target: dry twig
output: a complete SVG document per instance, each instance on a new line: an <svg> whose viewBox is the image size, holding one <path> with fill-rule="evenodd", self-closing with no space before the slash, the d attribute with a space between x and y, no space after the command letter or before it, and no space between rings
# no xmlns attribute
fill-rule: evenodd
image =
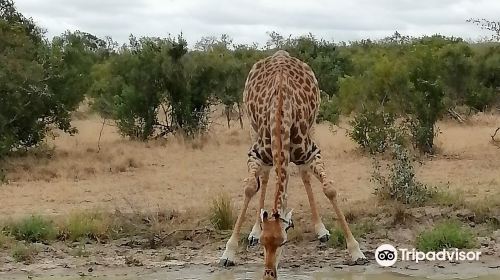
<svg viewBox="0 0 500 280"><path fill-rule="evenodd" d="M500 140L496 140L495 138L497 134L500 130L500 127L498 127L495 131L493 135L491 135L491 138L493 142L498 142L496 143L500 142Z"/></svg>
<svg viewBox="0 0 500 280"><path fill-rule="evenodd" d="M449 108L448 111L449 114L460 123L463 124L465 121L463 117L461 115L451 108Z"/></svg>

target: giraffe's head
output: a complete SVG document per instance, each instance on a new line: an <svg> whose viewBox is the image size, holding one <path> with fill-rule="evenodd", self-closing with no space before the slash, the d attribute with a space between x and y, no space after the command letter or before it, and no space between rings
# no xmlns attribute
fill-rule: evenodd
<svg viewBox="0 0 500 280"><path fill-rule="evenodd" d="M270 216L268 212L264 210L261 210L261 222L262 230L260 238L260 242L264 248L264 255L265 263L263 280L272 280L277 279L277 268L281 255L283 246L287 241L287 230L293 226L292 217L292 209L282 217L279 212L275 212Z"/></svg>

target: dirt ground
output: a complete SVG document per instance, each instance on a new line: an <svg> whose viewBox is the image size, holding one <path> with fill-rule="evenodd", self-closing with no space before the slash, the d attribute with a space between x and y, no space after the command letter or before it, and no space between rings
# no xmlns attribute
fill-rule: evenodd
<svg viewBox="0 0 500 280"><path fill-rule="evenodd" d="M206 214L215 196L222 193L229 194L236 209L243 203L242 181L246 176L246 153L250 144L248 131L239 129L237 122L232 123L236 128L227 129L222 119L213 125L208 136L189 141L176 137L143 143L122 139L113 125L105 125L99 146L98 141L103 121L95 116L87 116L73 122L80 132L74 136L62 134L55 138L47 140L47 145L57 147L54 151L40 150L39 154L11 160L8 167L8 183L0 186L0 220L13 219L32 214L55 216L65 215L77 210L104 211L126 213L171 209L200 220L207 219ZM216 271L215 264L228 237L207 232L186 239L175 246L148 250L139 244L144 241L118 240L108 244L86 244L90 257L81 258L71 255L71 248L63 244L43 245L35 264L27 265L15 263L6 253L0 254L0 277L13 273L43 275L62 269L71 274L93 275L88 270L98 270L103 267L129 267L187 269L194 265L204 265L209 272ZM436 142L439 155L425 158L422 165L417 167L417 177L428 185L449 190L472 201L489 200L500 196L500 148L492 143L490 136L500 124L500 115L483 114L474 116L465 124L442 120L438 125L440 132ZM347 136L345 129L321 124L316 127L315 138L322 150L329 174L336 184L345 211L361 209L366 213L375 212L383 205L373 196L373 185L370 181L372 165L370 158L361 152ZM326 265L342 267L347 256L343 250L327 248L315 241L309 221L309 205L298 174L293 167L289 188L289 207L295 208L296 224L304 234L302 241L288 246L283 268L319 269ZM405 228L392 229L387 228L361 240L363 251L372 252L380 242L389 240L398 244L410 246L415 233ZM487 271L500 269L500 246L495 238L484 240L481 250L486 253L482 263L476 264L475 269ZM317 182L313 182L313 188L323 216L331 217L331 210ZM261 262L261 250L241 248L241 262L255 264ZM431 209L414 209L415 224L424 224L436 215ZM245 227L249 231L257 213L257 199L253 200ZM438 215L449 215L446 209L440 209ZM422 270L430 273L435 266ZM344 120L339 127L349 127ZM400 266L408 272L413 269ZM442 264L447 268L453 264ZM271 178L271 191L274 185Z"/></svg>

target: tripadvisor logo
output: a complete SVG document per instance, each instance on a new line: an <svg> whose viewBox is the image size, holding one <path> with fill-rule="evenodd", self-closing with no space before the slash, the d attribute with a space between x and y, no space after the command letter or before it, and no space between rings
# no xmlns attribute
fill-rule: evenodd
<svg viewBox="0 0 500 280"><path fill-rule="evenodd" d="M377 248L375 254L375 258L378 264L382 266L387 267L394 265L397 261L398 255L398 253L395 247L389 244L383 244Z"/></svg>
<svg viewBox="0 0 500 280"><path fill-rule="evenodd" d="M389 244L383 244L376 249L375 254L375 258L378 264L382 266L387 267L394 265L398 260L403 261L411 261L417 263L421 261L478 261L482 252L476 251L463 251L456 249L444 249L440 251L434 251L424 252L413 249L409 249L401 248L397 249L393 246Z"/></svg>

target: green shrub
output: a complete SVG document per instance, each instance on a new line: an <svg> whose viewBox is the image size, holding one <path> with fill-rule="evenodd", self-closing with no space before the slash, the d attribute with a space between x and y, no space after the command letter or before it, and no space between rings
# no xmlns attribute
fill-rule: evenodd
<svg viewBox="0 0 500 280"><path fill-rule="evenodd" d="M474 248L476 244L474 236L468 229L464 229L460 223L456 221L450 220L435 225L433 229L423 231L417 236L416 243L417 249L425 252L434 251L451 248L466 249Z"/></svg>
<svg viewBox="0 0 500 280"><path fill-rule="evenodd" d="M374 158L374 169L371 180L376 183L375 193L383 199L391 199L405 204L420 205L427 201L434 195L434 191L416 179L413 165L413 161L410 157L408 151L400 145L394 144L396 145L392 145L392 160L388 165L388 175L383 174L378 160Z"/></svg>
<svg viewBox="0 0 500 280"><path fill-rule="evenodd" d="M334 228L330 233L330 238L328 241L328 245L334 248L340 249L344 249L346 248L346 244L345 237L341 229L337 228Z"/></svg>
<svg viewBox="0 0 500 280"><path fill-rule="evenodd" d="M412 84L411 89L401 105L406 113L406 121L413 144L415 148L424 153L434 153L434 139L436 135L436 131L435 124L442 115L444 111L444 99L445 95L439 73L439 69L436 65L437 58L431 48L422 46L415 49L415 57L412 58L412 66L409 77Z"/></svg>
<svg viewBox="0 0 500 280"><path fill-rule="evenodd" d="M391 143L402 143L403 139L402 133L398 129L395 124L395 115L373 110L363 109L350 123L353 128L349 135L360 147L372 154L385 152Z"/></svg>
<svg viewBox="0 0 500 280"><path fill-rule="evenodd" d="M94 240L99 240L106 239L110 237L111 226L110 221L100 214L95 214L73 213L69 217L64 227L61 231L61 235L62 237L71 241L78 241L87 238Z"/></svg>
<svg viewBox="0 0 500 280"><path fill-rule="evenodd" d="M57 235L57 231L53 223L40 216L31 216L11 225L10 228L11 234L18 240L24 240L30 242L44 242L55 239Z"/></svg>
<svg viewBox="0 0 500 280"><path fill-rule="evenodd" d="M90 93L95 99L93 107L104 117L114 119L121 134L134 139L146 140L158 136L162 136L181 130L184 134L191 135L205 131L208 127L208 117L211 99L210 95L214 93L217 82L226 81L229 76L243 75L239 72L218 76L217 68L211 60L213 57L205 53L193 52L188 54L187 43L180 35L178 39L170 38L151 38L147 37L137 38L131 35L129 43L123 46L118 53L107 61L94 67L93 77L95 81L90 89Z"/></svg>
<svg viewBox="0 0 500 280"><path fill-rule="evenodd" d="M489 88L481 85L477 85L477 86L470 90L466 98L465 103L466 105L479 111L484 111L494 103L495 99L497 99L500 94L498 91L493 88Z"/></svg>
<svg viewBox="0 0 500 280"><path fill-rule="evenodd" d="M333 124L337 124L339 120L340 115L340 111L338 102L336 98L332 98L328 100L323 99L321 102L317 118L317 123L325 121L330 123Z"/></svg>
<svg viewBox="0 0 500 280"><path fill-rule="evenodd" d="M0 158L11 152L33 147L43 141L49 131L54 128L72 134L76 132L75 128L71 126L71 111L75 110L83 99L90 83L87 77L93 62L91 48L99 40L95 37L80 32L68 33L57 37L51 42L44 37L44 31L30 18L26 17L17 11L13 1L9 0L0 0L0 40L1 44L0 69Z"/></svg>
<svg viewBox="0 0 500 280"><path fill-rule="evenodd" d="M229 196L224 194L219 196L213 200L212 206L210 212L210 219L211 223L216 229L221 230L228 230L233 228L235 220L235 215L233 211L231 200Z"/></svg>

